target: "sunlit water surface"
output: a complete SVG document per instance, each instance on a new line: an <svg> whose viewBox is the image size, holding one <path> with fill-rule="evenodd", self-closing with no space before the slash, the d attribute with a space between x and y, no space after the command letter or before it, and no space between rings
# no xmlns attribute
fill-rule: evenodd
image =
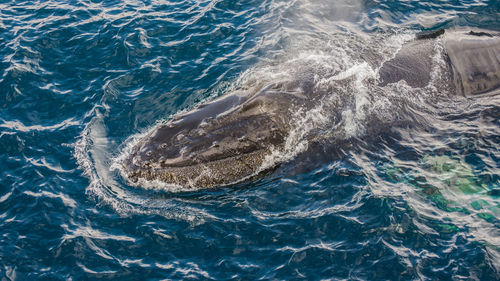
<svg viewBox="0 0 500 281"><path fill-rule="evenodd" d="M378 67L419 31L464 26L500 30L500 6L497 1L300 1L222 1L16 1L0 3L0 280L82 280L235 279L464 280L492 280L500 278L500 97L480 97L469 99L441 91L440 84L444 64L439 39L435 44L433 80L425 89L414 89L402 83L381 88L376 85ZM294 81L331 93L313 110L297 111L296 123L285 150L270 155L269 165L280 164L276 170L248 182L206 190L194 190L152 183L133 187L122 175L116 161L148 130L177 113L256 81L263 83ZM322 137L312 142L303 135L315 131ZM332 112L328 109L333 103L339 110Z"/></svg>

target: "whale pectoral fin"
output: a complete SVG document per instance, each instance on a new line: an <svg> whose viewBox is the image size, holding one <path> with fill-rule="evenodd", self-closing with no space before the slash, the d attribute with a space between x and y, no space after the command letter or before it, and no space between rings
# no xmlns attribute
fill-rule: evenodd
<svg viewBox="0 0 500 281"><path fill-rule="evenodd" d="M471 31L469 32L454 32L446 33L444 41L445 50L449 57L452 70L453 81L459 94L466 96L471 96L487 94L495 95L500 93L500 35L477 31Z"/></svg>
<svg viewBox="0 0 500 281"><path fill-rule="evenodd" d="M432 60L431 55L433 51L432 40L418 40L404 45L394 58L385 62L379 70L379 85L384 86L404 80L409 86L417 88L424 87L430 83L430 75L432 67Z"/></svg>

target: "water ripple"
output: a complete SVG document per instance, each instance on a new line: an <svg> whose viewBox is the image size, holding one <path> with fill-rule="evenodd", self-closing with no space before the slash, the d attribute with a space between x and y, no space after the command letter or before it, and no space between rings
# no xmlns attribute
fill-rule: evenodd
<svg viewBox="0 0 500 281"><path fill-rule="evenodd" d="M496 1L397 1L325 0L191 1L22 1L14 0L0 3L0 194L0 280L184 279L302 279L385 280L389 279L492 280L499 279L500 179L500 97L450 98L437 89L415 90L399 84L384 92L366 82L377 79L377 64L389 58L418 31L459 26L468 26L500 30L499 9ZM252 181L218 189L189 191L170 186L160 190L129 186L112 164L126 148L158 122L243 85L263 84L278 80L303 87L314 86L334 94L329 102L342 104L342 112L328 113L320 108L302 113L297 145L280 157L287 160L272 172ZM307 130L320 131L325 137L316 143L299 141L301 134ZM389 124L380 132L372 125L379 121ZM312 150L315 144L323 147L314 155L300 152ZM352 81L346 85L335 85L341 76ZM439 66L432 75L439 79Z"/></svg>

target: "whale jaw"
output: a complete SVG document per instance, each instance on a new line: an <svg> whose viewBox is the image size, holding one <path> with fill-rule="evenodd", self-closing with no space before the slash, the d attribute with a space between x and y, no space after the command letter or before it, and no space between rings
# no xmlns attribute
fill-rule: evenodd
<svg viewBox="0 0 500 281"><path fill-rule="evenodd" d="M202 162L188 166L152 168L147 168L137 167L127 171L128 178L134 183L140 180L153 181L157 180L166 183L178 185L185 187L202 188L206 188L216 186L221 186L241 181L253 175L263 163L265 156L269 151L260 150L240 155L233 156L210 162Z"/></svg>
<svg viewBox="0 0 500 281"><path fill-rule="evenodd" d="M184 187L208 187L224 185L235 183L256 174L260 171L266 156L270 154L273 148L278 149L287 137L284 130L271 129L251 136L240 127L227 132L225 136L216 135L208 135L194 139L188 143L179 143L179 134L171 135L170 141L163 139L159 144L155 136L169 125L165 125L156 130L154 134L143 139L133 148L133 152L122 162L122 166L126 172L128 179L135 183L142 179L149 181L158 180L165 183L180 185ZM189 138L193 136L183 134L182 138ZM247 123L248 128L254 127Z"/></svg>

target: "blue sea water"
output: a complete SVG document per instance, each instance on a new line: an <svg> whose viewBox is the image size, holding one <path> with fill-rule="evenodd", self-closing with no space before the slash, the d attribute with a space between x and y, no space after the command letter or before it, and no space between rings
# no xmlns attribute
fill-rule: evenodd
<svg viewBox="0 0 500 281"><path fill-rule="evenodd" d="M376 68L364 62L362 54L371 54L379 60L390 58L404 42L412 40L417 32L442 28L471 27L500 31L500 3L496 1L472 1L266 0L244 1L221 0L147 1L15 1L0 1L0 280L180 280L326 279L341 280L499 280L500 274L500 97L435 97L396 84L388 93L373 93L361 82L376 76ZM165 119L252 81L271 81L304 73L311 81L329 71L352 73L360 82L330 93L346 102L339 120L320 110L303 115L307 129L343 133L327 135L321 155L314 155L307 149L284 152L278 168L256 179L229 186L198 190L148 186L131 186L116 167L116 161L137 138ZM387 114L401 116L403 125L374 132L368 129L374 117L383 119ZM296 147L313 146L301 139ZM336 146L338 138L349 145Z"/></svg>

